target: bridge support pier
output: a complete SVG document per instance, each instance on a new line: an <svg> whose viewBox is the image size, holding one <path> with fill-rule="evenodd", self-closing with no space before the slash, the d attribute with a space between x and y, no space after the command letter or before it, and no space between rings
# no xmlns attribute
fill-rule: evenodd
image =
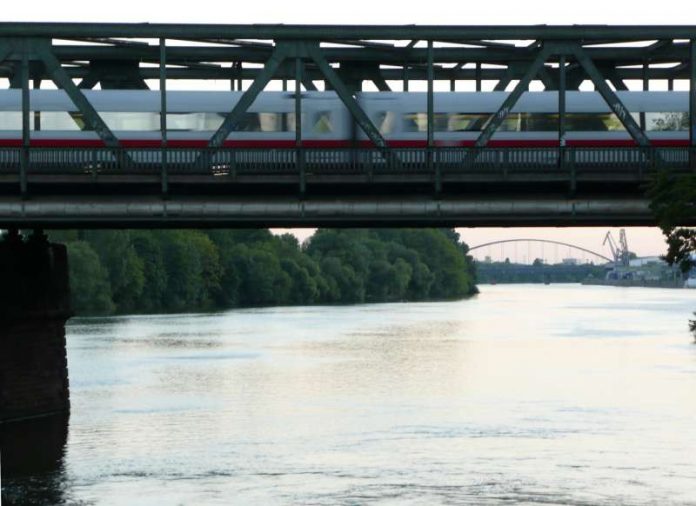
<svg viewBox="0 0 696 506"><path fill-rule="evenodd" d="M49 243L45 235L38 230L25 241L15 230L11 230L0 242L0 422L69 411L69 396L65 333L65 322L71 316L68 277L67 252L65 246Z"/></svg>

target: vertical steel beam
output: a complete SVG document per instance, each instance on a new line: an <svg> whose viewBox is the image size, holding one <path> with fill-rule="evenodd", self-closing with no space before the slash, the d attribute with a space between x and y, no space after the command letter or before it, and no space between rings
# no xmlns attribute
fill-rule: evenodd
<svg viewBox="0 0 696 506"><path fill-rule="evenodd" d="M256 77L249 88L243 94L233 108L226 116L223 122L216 132L212 136L208 143L208 148L217 148L223 145L224 141L234 129L241 119L243 115L265 87L286 58L287 52L286 48L283 44L278 44L263 69Z"/></svg>
<svg viewBox="0 0 696 506"><path fill-rule="evenodd" d="M564 173L566 169L566 133L567 129L566 116L567 109L566 104L567 79L566 58L565 54L560 54L559 59L558 86L558 108L559 112L558 121L559 153L559 169ZM571 167L569 194L574 195L576 191L576 178L574 166Z"/></svg>
<svg viewBox="0 0 696 506"><path fill-rule="evenodd" d="M402 73L403 85L403 91L408 93L409 89L409 68L407 64L404 64Z"/></svg>
<svg viewBox="0 0 696 506"><path fill-rule="evenodd" d="M168 155L167 148L168 140L167 131L168 127L167 122L167 72L166 63L167 59L166 48L166 39L161 37L159 42L160 54L159 76L160 82L160 123L161 145L161 191L164 196L168 195Z"/></svg>
<svg viewBox="0 0 696 506"><path fill-rule="evenodd" d="M377 128L359 105L350 91L327 61L322 52L318 44L308 44L307 49L309 55L316 64L319 70L323 75L325 79L335 91L354 119L373 144L384 152L387 148L386 142Z"/></svg>
<svg viewBox="0 0 696 506"><path fill-rule="evenodd" d="M29 66L27 48L22 53L21 67L20 72L22 93L21 91L22 103L22 149L20 167L20 188L22 197L26 197L27 193L27 177L29 161L30 135L30 101L29 78Z"/></svg>
<svg viewBox="0 0 696 506"><path fill-rule="evenodd" d="M502 123L510 112L521 96L527 90L532 79L536 76L551 52L553 45L549 44L545 44L535 59L531 64L523 77L508 96L491 120L486 126L477 139L474 146L478 148L485 146L497 129Z"/></svg>
<svg viewBox="0 0 696 506"><path fill-rule="evenodd" d="M648 62L644 62L642 68L642 91L649 91L649 85L648 72L649 66ZM646 129L646 116L645 112L640 112L639 117L640 122L639 123L642 130L645 131Z"/></svg>
<svg viewBox="0 0 696 506"><path fill-rule="evenodd" d="M238 70L238 77L237 81L236 86L237 91L242 91L243 89L243 77L242 79L243 71L243 62L239 61L236 65Z"/></svg>
<svg viewBox="0 0 696 506"><path fill-rule="evenodd" d="M303 60L299 57L295 57L295 95L294 99L295 113L295 136L296 162L299 173L300 197L304 197L306 190L306 183L304 161L304 154L302 150L302 94L301 85L303 78Z"/></svg>
<svg viewBox="0 0 696 506"><path fill-rule="evenodd" d="M295 106L295 142L296 148L302 148L302 123L301 119L302 109L302 93L301 84L303 80L303 62L300 57L296 57L295 60Z"/></svg>
<svg viewBox="0 0 696 506"><path fill-rule="evenodd" d="M428 39L427 44L427 161L429 174L434 172L435 180L435 192L438 196L441 192L441 180L439 167L436 167L434 149L434 134L435 130L434 119L434 58L433 41Z"/></svg>
<svg viewBox="0 0 696 506"><path fill-rule="evenodd" d="M560 55L559 60L559 79L558 102L559 115L558 124L559 145L561 149L561 160L563 160L563 154L562 152L566 145L566 55Z"/></svg>
<svg viewBox="0 0 696 506"><path fill-rule="evenodd" d="M690 42L690 65L689 104L689 122L690 126L689 130L690 134L690 146L692 149L692 159L696 159L696 76L696 39L692 39ZM696 168L696 160L692 160L692 166Z"/></svg>
<svg viewBox="0 0 696 506"><path fill-rule="evenodd" d="M428 39L427 46L427 148L432 149L434 142L434 68L433 41Z"/></svg>
<svg viewBox="0 0 696 506"><path fill-rule="evenodd" d="M34 131L41 131L41 111L34 111L33 115L34 125ZM40 79L33 79L32 88L36 90L40 89L42 80Z"/></svg>
<svg viewBox="0 0 696 506"><path fill-rule="evenodd" d="M476 92L481 92L482 90L482 67L481 62L476 62L475 73L476 88Z"/></svg>
<svg viewBox="0 0 696 506"><path fill-rule="evenodd" d="M629 133L639 146L648 147L651 145L650 141L643 131L633 118L630 112L608 85L600 72L581 46L576 44L570 48L576 59L585 70L592 81L597 91L598 91Z"/></svg>

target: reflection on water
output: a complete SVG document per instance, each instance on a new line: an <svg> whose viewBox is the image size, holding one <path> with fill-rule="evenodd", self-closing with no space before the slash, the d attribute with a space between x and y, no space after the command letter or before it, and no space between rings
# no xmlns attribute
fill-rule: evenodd
<svg viewBox="0 0 696 506"><path fill-rule="evenodd" d="M46 417L0 424L0 462L2 470L2 505L27 504L62 504L65 500L64 489L66 481L63 465L63 456L68 434L68 415L60 414Z"/></svg>
<svg viewBox="0 0 696 506"><path fill-rule="evenodd" d="M478 298L458 302L238 310L216 315L168 315L74 320L67 330L73 410L64 459L54 470L6 479L3 465L3 497L27 497L42 487L53 490L52 503L115 504L539 504L610 505L621 504L696 504L696 349L685 326L696 304L696 291L601 288L596 286L483 286Z"/></svg>

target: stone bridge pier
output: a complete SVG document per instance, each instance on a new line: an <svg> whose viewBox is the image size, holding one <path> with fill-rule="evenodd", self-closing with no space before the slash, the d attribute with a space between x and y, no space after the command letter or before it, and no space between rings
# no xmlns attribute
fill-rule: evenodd
<svg viewBox="0 0 696 506"><path fill-rule="evenodd" d="M0 422L4 422L56 413L67 413L69 409L69 391L65 333L65 323L71 315L67 255L66 246L49 243L46 236L40 231L36 231L25 240L16 230L10 230L0 241Z"/></svg>

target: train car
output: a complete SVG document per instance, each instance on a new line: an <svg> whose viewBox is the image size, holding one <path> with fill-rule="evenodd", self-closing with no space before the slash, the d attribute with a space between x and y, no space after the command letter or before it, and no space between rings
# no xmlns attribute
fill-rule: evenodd
<svg viewBox="0 0 696 506"><path fill-rule="evenodd" d="M448 92L434 94L434 138L436 146L471 146L508 96L506 92ZM489 147L558 147L558 92L528 92L523 94L488 143ZM390 145L397 147L425 147L427 140L427 93L375 93L361 93L360 100L364 108ZM566 145L580 147L634 146L635 143L616 116L597 92L567 92ZM645 114L647 135L655 146L688 146L688 92L618 92L617 94L638 123L641 113ZM360 140L366 142L367 138L362 134Z"/></svg>
<svg viewBox="0 0 696 506"><path fill-rule="evenodd" d="M84 94L124 146L132 148L156 147L160 145L160 96L158 91L138 90L89 90ZM167 95L167 136L171 147L203 147L241 97L242 92L204 91L170 91ZM295 147L295 101L293 92L262 92L224 142L224 147L252 149L282 149ZM434 138L436 146L471 146L508 96L506 92L449 92L434 94ZM357 100L391 147L425 147L427 139L427 98L425 93L365 92L358 94ZM63 90L31 90L31 145L37 147L86 147L103 145L97 135L86 127L84 119ZM489 142L489 147L558 147L558 92L528 92L523 94ZM305 147L346 148L354 145L369 146L370 142L364 133L354 127L349 113L334 92L305 92L302 96L302 136ZM587 147L634 146L634 142L597 92L567 92L567 146ZM617 92L637 122L641 113L645 115L647 135L655 146L688 146L688 92ZM2 90L0 94L0 146L17 146L21 144L21 90Z"/></svg>
<svg viewBox="0 0 696 506"><path fill-rule="evenodd" d="M124 146L143 147L160 146L160 95L158 91L136 90L112 90L94 91L88 90L83 93ZM192 147L204 147L214 131L221 125L225 115L236 105L243 92L197 91L169 91L167 95L167 110L168 137L171 146ZM257 147L287 148L295 145L295 113L294 94L282 92L264 92L253 103L225 142L225 146L250 148ZM95 132L87 130L80 113L63 90L32 90L30 97L31 142L35 146L56 147L69 146L73 147L102 145ZM302 124L303 138L308 145L319 144L330 146L349 137L349 123L347 112L333 92L305 92L302 97ZM0 96L0 145L16 145L21 138L21 90L2 90Z"/></svg>

